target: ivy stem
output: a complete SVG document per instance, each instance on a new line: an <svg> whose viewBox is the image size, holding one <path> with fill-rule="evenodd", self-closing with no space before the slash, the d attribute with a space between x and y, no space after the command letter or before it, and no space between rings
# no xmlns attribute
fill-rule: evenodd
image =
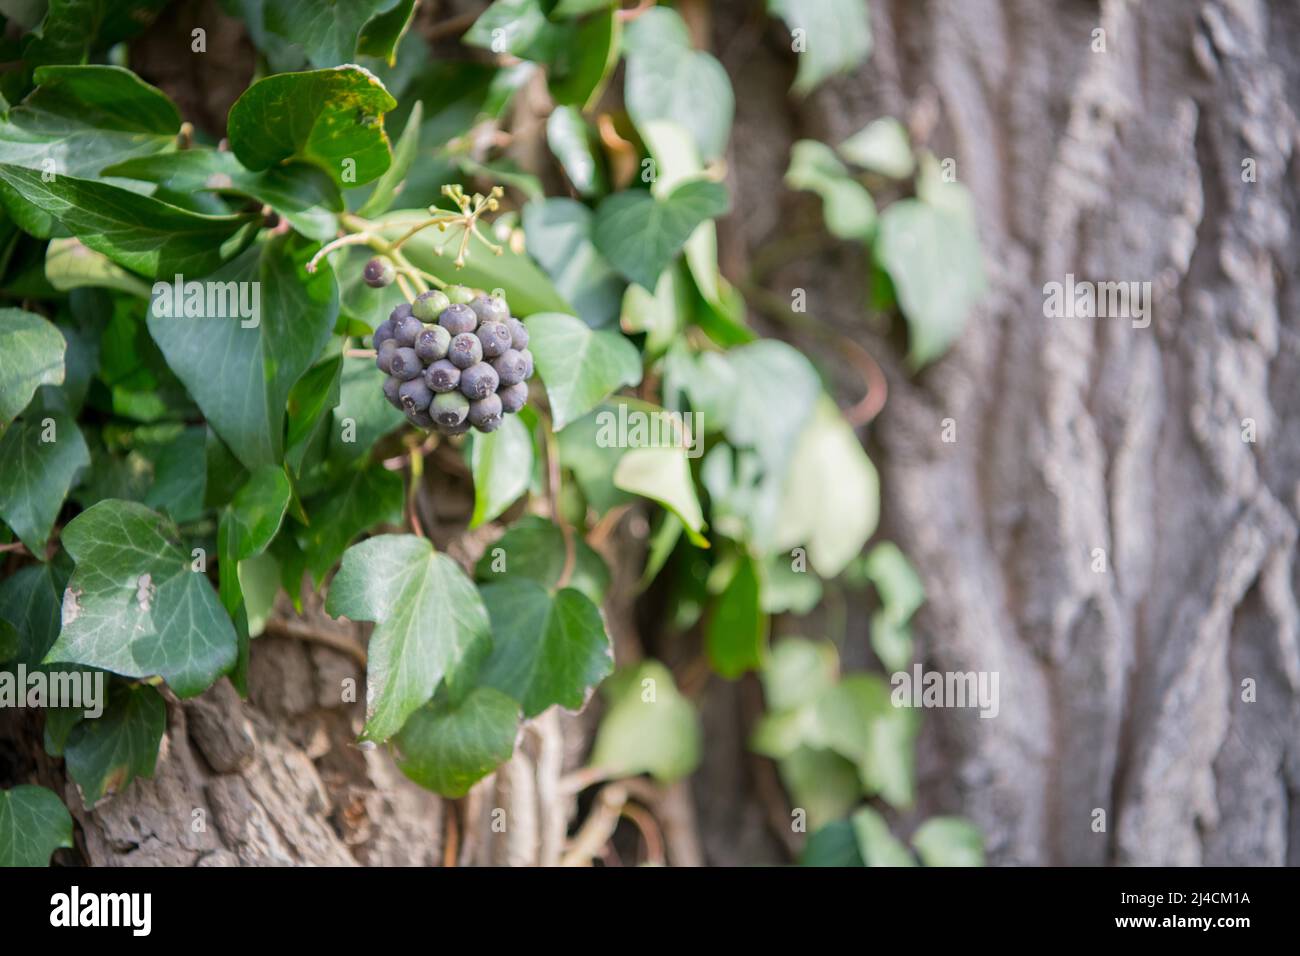
<svg viewBox="0 0 1300 956"><path fill-rule="evenodd" d="M549 418L542 421L547 460L548 476L547 484L553 520L561 530L565 548L565 559L561 574L556 585L557 590L568 586L575 566L576 554L573 530L563 516L560 500L561 486L561 468L556 439Z"/></svg>
<svg viewBox="0 0 1300 956"><path fill-rule="evenodd" d="M412 447L409 453L410 481L408 488L408 502L409 522L414 533L418 536L424 538L428 537L423 528L418 515L417 497L419 485L423 471L423 456L421 447Z"/></svg>

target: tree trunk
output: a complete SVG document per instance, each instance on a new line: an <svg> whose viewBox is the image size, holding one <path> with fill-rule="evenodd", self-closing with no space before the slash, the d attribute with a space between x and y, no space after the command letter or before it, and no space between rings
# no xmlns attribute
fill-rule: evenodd
<svg viewBox="0 0 1300 956"><path fill-rule="evenodd" d="M918 651L928 670L998 672L1002 710L993 720L966 709L928 711L922 743L922 809L967 814L984 829L992 862L1032 864L1295 864L1300 861L1296 540L1300 495L1300 269L1296 106L1300 96L1300 9L1286 1L1129 2L873 2L875 48L866 70L820 89L806 109L788 106L772 34L734 20L715 28L740 95L734 151L739 215L730 220L733 247L755 251L789 230L790 214L773 203L789 142L805 135L835 143L885 112L905 118L974 193L992 292L948 358L915 378L902 371L898 341L864 332L861 260L856 249L793 263L778 273L777 291L807 287L810 314L865 343L886 369L890 398L871 435L884 486L883 529L915 561L927 589ZM1119 318L1044 318L1044 285L1069 274L1080 280L1151 282L1153 320L1146 329ZM1105 30L1105 52L1092 49L1097 26ZM958 440L941 440L950 417Z"/></svg>

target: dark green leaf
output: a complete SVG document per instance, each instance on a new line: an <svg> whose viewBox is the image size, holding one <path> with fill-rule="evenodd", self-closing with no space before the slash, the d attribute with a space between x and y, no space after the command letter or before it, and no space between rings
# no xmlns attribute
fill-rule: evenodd
<svg viewBox="0 0 1300 956"><path fill-rule="evenodd" d="M389 10L376 15L365 25L357 39L356 48L358 55L371 56L386 61L390 67L396 62L397 47L412 23L417 7L417 0L399 0ZM381 2L373 5L381 7L385 5Z"/></svg>
<svg viewBox="0 0 1300 956"><path fill-rule="evenodd" d="M639 354L630 341L615 331L593 330L574 316L557 313L545 313L530 317L526 323L530 334L530 348L538 371L545 385L556 432L589 412L614 391L622 386L639 384L642 372Z"/></svg>
<svg viewBox="0 0 1300 956"><path fill-rule="evenodd" d="M523 577L482 585L481 593L491 619L493 651L479 673L480 683L497 688L521 703L525 717L533 717L555 704L574 711L582 709L592 689L613 670L612 649L599 609L582 593L569 587L553 594L541 585Z"/></svg>
<svg viewBox="0 0 1300 956"><path fill-rule="evenodd" d="M11 624L19 635L19 648L15 660L32 666L41 661L57 637L60 627L60 593L62 589L62 577L51 564L25 566L0 582L0 618Z"/></svg>
<svg viewBox="0 0 1300 956"><path fill-rule="evenodd" d="M417 100L412 108L402 133L394 149L392 164L375 183L371 193L357 210L358 216L373 217L386 211L396 197L418 152L420 140L420 125L423 115L423 104Z"/></svg>
<svg viewBox="0 0 1300 956"><path fill-rule="evenodd" d="M54 793L41 786L21 785L9 790L0 790L0 867L42 867L47 865L54 849L72 847L73 825L72 819L65 806Z"/></svg>
<svg viewBox="0 0 1300 956"><path fill-rule="evenodd" d="M377 623L369 643L367 671L367 718L363 738L380 742L394 735L412 713L429 700L442 680L482 651L491 638L487 615L475 587L451 558L435 552L428 540L409 535L387 535L371 538L347 550L340 569L331 584L325 609L330 615Z"/></svg>
<svg viewBox="0 0 1300 956"><path fill-rule="evenodd" d="M323 516L301 534L307 568L319 585L353 539L363 532L380 524L398 524L401 520L404 496L401 476L377 464L362 468L351 469L336 482L303 503L306 514Z"/></svg>
<svg viewBox="0 0 1300 956"><path fill-rule="evenodd" d="M416 709L395 739L398 766L406 776L422 786L445 797L454 798L464 796L475 783L511 757L518 728L519 705L506 695L486 686L471 691L459 705L437 702Z"/></svg>
<svg viewBox="0 0 1300 956"><path fill-rule="evenodd" d="M607 188L591 133L580 111L574 107L558 106L552 112L547 121L547 141L552 152L560 162L575 189L585 198L604 193Z"/></svg>
<svg viewBox="0 0 1300 956"><path fill-rule="evenodd" d="M37 388L43 385L58 385L64 382L64 358L66 343L58 328L42 317L19 309L0 309L0 426L6 425L26 408Z"/></svg>
<svg viewBox="0 0 1300 956"><path fill-rule="evenodd" d="M560 197L531 202L524 207L523 223L529 253L549 274L560 294L571 303L577 316L595 329L610 325L618 319L626 283L597 249L592 239L593 212L573 199Z"/></svg>
<svg viewBox="0 0 1300 956"><path fill-rule="evenodd" d="M179 696L190 697L207 688L235 663L237 635L204 574L195 569L194 558L182 543L175 524L135 502L107 500L81 513L63 529L62 542L77 564L63 598L63 629L44 660L51 663L71 663L100 668L129 677L161 675Z"/></svg>
<svg viewBox="0 0 1300 956"><path fill-rule="evenodd" d="M848 820L839 820L828 824L812 833L800 857L800 865L811 867L860 867L864 865L858 850L854 828Z"/></svg>
<svg viewBox="0 0 1300 956"><path fill-rule="evenodd" d="M714 669L723 677L735 679L747 671L761 667L766 653L768 621L760 606L760 590L756 567L749 557L739 559L736 571L726 589L717 600L706 628L706 645Z"/></svg>
<svg viewBox="0 0 1300 956"><path fill-rule="evenodd" d="M110 687L104 713L96 719L81 720L71 731L63 749L68 772L79 788L86 806L91 807L107 794L121 792L135 777L152 777L161 740L166 727L166 704L154 687L113 682Z"/></svg>
<svg viewBox="0 0 1300 956"><path fill-rule="evenodd" d="M527 491L533 468L533 438L529 431L515 415L505 417L499 429L491 434L473 434L469 456L475 491L475 504L469 527L474 528L497 517Z"/></svg>
<svg viewBox="0 0 1300 956"><path fill-rule="evenodd" d="M0 438L0 515L34 555L42 555L50 532L77 474L90 463L89 453L75 421L62 413L48 413L42 417L30 416L10 426Z"/></svg>
<svg viewBox="0 0 1300 956"><path fill-rule="evenodd" d="M612 265L630 279L653 292L660 274L674 259L699 225L724 214L730 208L727 192L720 184L707 180L693 180L681 184L665 197L658 199L643 190L629 190L606 197L597 209L592 234L596 246Z"/></svg>
<svg viewBox="0 0 1300 956"><path fill-rule="evenodd" d="M249 480L235 496L231 504L232 525L231 530L237 537L236 557L241 561L252 557L264 551L278 532L291 499L292 491L289 479L282 467L268 465L254 470Z"/></svg>
<svg viewBox="0 0 1300 956"><path fill-rule="evenodd" d="M572 106L587 111L596 107L618 62L621 36L621 21L613 8L582 20L561 46L565 55L550 73L549 90L557 104Z"/></svg>
<svg viewBox="0 0 1300 956"><path fill-rule="evenodd" d="M511 525L504 535L489 547L475 569L476 577L481 581L503 580L513 576L533 580L554 591L562 575L566 558L563 535L559 527L547 519L530 514ZM596 605L602 601L609 584L609 572L603 560L580 536L575 535L575 553L574 566L568 586L582 592Z"/></svg>
<svg viewBox="0 0 1300 956"><path fill-rule="evenodd" d="M263 0L264 22L268 30L302 47L313 65L320 67L331 67L354 60L360 35L369 22L378 15L392 10L398 0L333 0L323 3L318 0ZM383 29L378 32L390 34L394 43L400 34L399 30ZM382 41L372 39L371 44L382 47Z"/></svg>

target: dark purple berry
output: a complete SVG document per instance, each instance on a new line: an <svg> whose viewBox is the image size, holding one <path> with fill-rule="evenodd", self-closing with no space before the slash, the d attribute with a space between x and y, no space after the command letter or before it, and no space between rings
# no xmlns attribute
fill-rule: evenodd
<svg viewBox="0 0 1300 956"><path fill-rule="evenodd" d="M417 377L403 383L398 391L403 410L409 412L422 411L427 409L432 401L434 394L428 387L421 377Z"/></svg>
<svg viewBox="0 0 1300 956"><path fill-rule="evenodd" d="M470 403L468 409L468 421L482 432L491 432L496 430L502 422L503 410L503 405L498 395L492 394Z"/></svg>
<svg viewBox="0 0 1300 956"><path fill-rule="evenodd" d="M406 412L406 417L412 424L425 429L429 429L434 427L435 423L432 417L427 410L414 411Z"/></svg>
<svg viewBox="0 0 1300 956"><path fill-rule="evenodd" d="M444 358L447 354L451 339L450 333L440 326L432 325L424 328L416 338L414 348L423 362L428 363Z"/></svg>
<svg viewBox="0 0 1300 956"><path fill-rule="evenodd" d="M460 435L466 433L471 427L467 420L457 425L449 426L438 425L438 431L445 436L451 436Z"/></svg>
<svg viewBox="0 0 1300 956"><path fill-rule="evenodd" d="M508 306L504 297L493 295L481 295L475 297L469 304L481 322L504 322L510 315Z"/></svg>
<svg viewBox="0 0 1300 956"><path fill-rule="evenodd" d="M484 356L491 357L498 356L511 347L512 340L510 330L504 322L489 320L485 320L478 329L476 334L481 344Z"/></svg>
<svg viewBox="0 0 1300 956"><path fill-rule="evenodd" d="M392 320L386 319L377 326L374 331L372 337L372 344L375 349L379 348L383 342L391 339L395 336Z"/></svg>
<svg viewBox="0 0 1300 956"><path fill-rule="evenodd" d="M423 322L428 323L435 322L438 316L451 304L446 294L438 290L429 290L419 295L412 304L412 313Z"/></svg>
<svg viewBox="0 0 1300 956"><path fill-rule="evenodd" d="M398 322L402 319L412 314L410 303L402 302L390 312L389 321L393 324L394 332Z"/></svg>
<svg viewBox="0 0 1300 956"><path fill-rule="evenodd" d="M414 349L407 347L395 349L390 361L389 372L393 377L403 381L411 380L421 373L422 365Z"/></svg>
<svg viewBox="0 0 1300 956"><path fill-rule="evenodd" d="M452 363L463 370L482 361L483 357L482 345L476 335L466 332L453 337L450 344L447 357Z"/></svg>
<svg viewBox="0 0 1300 956"><path fill-rule="evenodd" d="M440 394L435 397L430 406L430 414L438 424L449 427L461 424L466 419L470 406L469 400L459 392L454 391Z"/></svg>
<svg viewBox="0 0 1300 956"><path fill-rule="evenodd" d="M480 362L462 371L459 387L462 393L472 400L482 399L495 392L499 382L497 374L493 368L485 362Z"/></svg>
<svg viewBox="0 0 1300 956"><path fill-rule="evenodd" d="M394 337L399 345L408 347L413 346L418 335L424 329L424 325L414 316L406 316L394 324Z"/></svg>
<svg viewBox="0 0 1300 956"><path fill-rule="evenodd" d="M363 271L363 278L365 283L372 288L382 288L391 284L397 276L392 262L387 259L377 257L369 260L366 264Z"/></svg>
<svg viewBox="0 0 1300 956"><path fill-rule="evenodd" d="M509 349L491 361L492 366L497 373L501 387L519 384L525 380L528 367L527 360L523 357L527 353Z"/></svg>
<svg viewBox="0 0 1300 956"><path fill-rule="evenodd" d="M508 413L516 413L525 406L528 396L528 385L524 382L519 382L512 385L499 387L497 394L501 401L503 412Z"/></svg>
<svg viewBox="0 0 1300 956"><path fill-rule="evenodd" d="M424 378L426 383L434 393L444 393L453 391L458 387L461 374L461 370L446 359L436 361L425 370Z"/></svg>
<svg viewBox="0 0 1300 956"><path fill-rule="evenodd" d="M520 352L525 361L525 365L524 380L531 379L534 373L534 364L533 357L530 350L525 349Z"/></svg>
<svg viewBox="0 0 1300 956"><path fill-rule="evenodd" d="M386 377L382 387L385 396L389 403L399 410L403 410L400 394L400 388L404 383L397 379L390 377Z"/></svg>
<svg viewBox="0 0 1300 956"><path fill-rule="evenodd" d="M477 325L478 319L475 313L465 304L453 304L441 312L438 319L439 324L454 336L459 334L473 332Z"/></svg>
<svg viewBox="0 0 1300 956"><path fill-rule="evenodd" d="M376 358L376 366L382 371L388 374L391 370L391 361L398 348L397 342L392 339L387 339L378 347Z"/></svg>
<svg viewBox="0 0 1300 956"><path fill-rule="evenodd" d="M529 334L527 329L523 322L516 318L511 317L506 320L506 324L510 331L511 335L511 347L519 351L523 350L527 347L529 340Z"/></svg>

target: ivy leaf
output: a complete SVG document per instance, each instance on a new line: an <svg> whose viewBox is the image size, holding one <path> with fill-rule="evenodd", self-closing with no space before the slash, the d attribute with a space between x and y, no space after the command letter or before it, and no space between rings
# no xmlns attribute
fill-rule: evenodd
<svg viewBox="0 0 1300 956"><path fill-rule="evenodd" d="M735 105L731 85L723 66L712 55L691 49L688 29L678 13L665 7L653 7L634 20L626 30L624 44L627 65L624 97L630 114L638 128L655 119L671 119L690 131L705 161L717 160L723 153L729 138Z"/></svg>
<svg viewBox="0 0 1300 956"><path fill-rule="evenodd" d="M914 793L914 759L913 744L919 723L917 713L909 707L893 707L888 686L874 674L858 674L845 678L816 702L816 741L855 763L864 786L870 794L879 793L887 802L903 809L911 805Z"/></svg>
<svg viewBox="0 0 1300 956"><path fill-rule="evenodd" d="M700 723L693 705L680 694L669 670L657 661L649 660L614 675L601 689L609 705L601 720L590 762L592 766L606 770L615 778L648 773L665 784L680 779L695 771L700 759Z"/></svg>
<svg viewBox="0 0 1300 956"><path fill-rule="evenodd" d="M703 179L684 182L662 199L642 190L629 190L613 194L602 201L595 214L593 237L596 246L612 265L630 279L653 293L660 274L673 260L699 225L728 211L729 201L725 188L717 183Z"/></svg>
<svg viewBox="0 0 1300 956"><path fill-rule="evenodd" d="M205 575L193 569L191 553L183 546L175 525L139 503L111 499L102 501L77 516L63 529L62 542L77 564L63 596L63 629L44 662L80 664L135 678L161 675L178 696L190 698L208 687L235 664L237 635Z"/></svg>
<svg viewBox="0 0 1300 956"><path fill-rule="evenodd" d="M533 469L533 438L527 427L514 414L504 418L498 430L489 434L473 434L469 456L475 491L475 504L469 528L474 528L497 517L527 491Z"/></svg>
<svg viewBox="0 0 1300 956"><path fill-rule="evenodd" d="M377 77L361 67L350 65L308 72L271 75L254 84L232 105L226 126L232 150L247 169L261 171L294 158L320 166L342 189L361 185L376 179L389 167L392 157L381 117L397 105Z"/></svg>
<svg viewBox="0 0 1300 956"><path fill-rule="evenodd" d="M292 490L289 478L282 467L268 465L255 470L247 482L235 496L230 506L231 516L230 532L236 535L235 559L242 561L263 553L279 530L292 496Z"/></svg>
<svg viewBox="0 0 1300 956"><path fill-rule="evenodd" d="M304 163L293 162L254 173L247 170L231 152L196 148L130 159L106 168L105 175L155 183L172 193L190 194L208 191L245 196L270 207L288 221L302 235L321 241L333 238L338 230L336 214L344 209L341 193L331 177L318 167Z"/></svg>
<svg viewBox="0 0 1300 956"><path fill-rule="evenodd" d="M608 326L618 318L626 282L596 248L592 238L593 213L589 208L573 199L557 197L530 202L524 207L523 222L528 251L553 280L560 294L573 304L574 313L594 329Z"/></svg>
<svg viewBox="0 0 1300 956"><path fill-rule="evenodd" d="M439 700L416 709L394 740L398 766L407 777L424 787L448 798L463 797L475 783L511 757L518 730L519 705L509 697L489 687L477 687L457 705Z"/></svg>
<svg viewBox="0 0 1300 956"><path fill-rule="evenodd" d="M858 850L855 832L850 822L846 820L835 820L818 829L811 834L800 856L800 865L807 867L860 867L864 865Z"/></svg>
<svg viewBox="0 0 1300 956"><path fill-rule="evenodd" d="M148 318L148 329L172 368L195 399L210 424L248 469L282 462L285 407L293 385L318 357L333 328L338 309L337 287L327 265L310 274L304 269L313 249L304 240L286 235L257 246L210 278L210 283L260 283L250 304L261 303L257 314L250 318L220 313L241 310L218 309L218 314L199 317L161 314L165 303L155 296ZM171 286L162 286L162 295L171 296Z"/></svg>
<svg viewBox="0 0 1300 956"><path fill-rule="evenodd" d="M948 208L915 199L903 199L889 205L882 214L874 247L876 260L888 274L909 329L908 363L916 370L940 357L958 337L974 304L983 296L986 286L977 234L968 218Z"/></svg>
<svg viewBox="0 0 1300 956"><path fill-rule="evenodd" d="M493 649L478 675L480 683L501 690L520 702L528 719L557 704L575 712L584 706L591 690L613 670L612 647L599 610L585 594L568 587L553 594L541 585L524 578L514 578L481 586L482 598L491 619Z"/></svg>
<svg viewBox="0 0 1300 956"><path fill-rule="evenodd" d="M323 4L315 0L262 0L263 18L266 29L300 46L312 64L319 67L330 67L353 60L361 32L371 19L393 8L398 0L336 0Z"/></svg>
<svg viewBox="0 0 1300 956"><path fill-rule="evenodd" d="M759 578L753 559L742 557L728 586L716 601L706 627L706 647L715 671L727 679L735 679L747 671L761 668L766 652L768 617L761 611Z"/></svg>
<svg viewBox="0 0 1300 956"><path fill-rule="evenodd" d="M540 516L528 515L511 525L503 536L490 546L475 568L475 576L480 581L508 580L512 577L529 579L552 591L556 590L564 569L566 555L562 532L554 523ZM609 585L609 570L598 554L579 536L575 536L574 545L575 551L574 566L570 576L569 586L583 593L595 604L600 604Z"/></svg>
<svg viewBox="0 0 1300 956"><path fill-rule="evenodd" d="M301 472L306 455L331 420L330 412L339 405L344 359L343 355L335 355L322 361L307 371L294 386L289 395L285 461L296 474Z"/></svg>
<svg viewBox="0 0 1300 956"><path fill-rule="evenodd" d="M400 0L385 12L376 14L362 29L356 41L356 50L358 54L385 60L390 67L395 64L398 45L412 24L417 6L417 0Z"/></svg>
<svg viewBox="0 0 1300 956"><path fill-rule="evenodd" d="M898 120L892 117L881 117L851 136L839 145L836 151L847 160L857 166L897 179L904 179L912 175L916 165L906 130Z"/></svg>
<svg viewBox="0 0 1300 956"><path fill-rule="evenodd" d="M379 439L405 423L405 417L385 399L381 390L376 388L376 369L372 360L345 359L342 371L338 399L329 436L329 459L333 462L350 462L367 455Z"/></svg>
<svg viewBox="0 0 1300 956"><path fill-rule="evenodd" d="M543 313L529 318L526 323L530 334L530 350L545 385L556 432L588 412L619 387L639 384L642 374L640 357L634 345L618 332L592 329L575 317L558 313Z"/></svg>
<svg viewBox="0 0 1300 956"><path fill-rule="evenodd" d="M48 412L39 418L32 416L14 424L0 436L0 461L5 462L0 474L0 515L34 555L42 555L50 532L66 497L78 473L90 464L90 456L82 436L73 419L59 412Z"/></svg>
<svg viewBox="0 0 1300 956"><path fill-rule="evenodd" d="M42 867L47 865L55 849L72 847L73 821L67 809L53 792L43 787L28 785L21 785L8 790L0 790L0 867Z"/></svg>
<svg viewBox="0 0 1300 956"><path fill-rule="evenodd" d="M552 152L560 162L568 178L580 195L587 197L602 194L606 188L603 171L598 162L590 131L578 108L567 106L558 106L551 113L546 123L547 141Z"/></svg>
<svg viewBox="0 0 1300 956"><path fill-rule="evenodd" d="M120 265L147 277L179 275L206 276L243 247L257 219L250 214L213 216L196 213L101 182L64 175L46 183L39 172L8 164L0 164L0 180L16 191L18 195L60 222L88 247L102 253Z"/></svg>
<svg viewBox="0 0 1300 956"><path fill-rule="evenodd" d="M855 434L829 398L822 397L812 419L801 436L789 470L775 534L775 550L787 551L797 545L807 545L810 564L825 579L836 577L861 550L876 528L879 511L879 478Z"/></svg>
<svg viewBox="0 0 1300 956"><path fill-rule="evenodd" d="M394 735L413 712L431 699L440 682L492 640L487 615L476 589L452 558L435 552L428 540L409 535L381 535L351 547L343 556L342 564L329 589L326 610L332 616L377 623L369 643L367 671L367 718L362 738L380 742Z"/></svg>
<svg viewBox="0 0 1300 956"><path fill-rule="evenodd" d="M196 426L185 429L176 439L160 450L154 460L154 480L143 500L143 504L167 514L176 522L183 523L197 519L203 513L207 482L206 452L207 432L205 428Z"/></svg>
<svg viewBox="0 0 1300 956"><path fill-rule="evenodd" d="M697 147L688 130L670 120L655 120L643 124L640 131L655 165L656 174L650 192L657 198L668 197L679 184L699 178L705 170ZM721 279L718 271L716 226L710 219L696 226L685 245L684 256L689 270L704 298L716 308L722 305ZM657 296L663 284L663 276L655 290Z"/></svg>
<svg viewBox="0 0 1300 956"><path fill-rule="evenodd" d="M933 817L920 826L913 835L912 842L925 866L978 867L984 865L983 837L978 828L964 819L953 817Z"/></svg>
<svg viewBox="0 0 1300 956"><path fill-rule="evenodd" d="M881 815L869 807L862 807L850 817L859 851L866 866L914 867L917 863L907 848L890 833L887 823Z"/></svg>
<svg viewBox="0 0 1300 956"><path fill-rule="evenodd" d="M368 467L350 469L335 482L305 502L304 509L308 515L327 515L329 519L316 521L301 535L307 568L319 585L353 539L363 532L380 524L398 524L401 520L404 498L404 489L401 477L377 464Z"/></svg>
<svg viewBox="0 0 1300 956"><path fill-rule="evenodd" d="M135 297L148 298L151 287L143 280L117 265L105 255L89 248L74 237L51 239L46 248L45 277L53 288L61 292L84 287L97 287L114 289Z"/></svg>
<svg viewBox="0 0 1300 956"><path fill-rule="evenodd" d="M20 657L22 639L16 627L7 620L0 618L0 664L16 660Z"/></svg>
<svg viewBox="0 0 1300 956"><path fill-rule="evenodd" d="M60 609L59 594L62 589L62 575L57 575L53 563L24 566L0 582L0 618L13 626L18 633L19 645L17 655L11 659L30 665L38 663L55 641L60 628Z"/></svg>
<svg viewBox="0 0 1300 956"><path fill-rule="evenodd" d="M876 223L876 207L870 193L854 179L828 146L815 140L799 140L792 148L790 165L785 177L786 184L795 189L817 192L823 202L823 212L828 230L836 237L848 240L867 240L872 236Z"/></svg>
<svg viewBox="0 0 1300 956"><path fill-rule="evenodd" d="M770 711L792 710L812 704L835 685L838 677L839 662L835 646L828 641L816 641L791 637L776 642L762 675L765 697Z"/></svg>
<svg viewBox="0 0 1300 956"><path fill-rule="evenodd" d="M477 19L463 37L464 43L497 53L509 53L524 59L547 63L555 53L558 39L562 34L561 29L548 20L539 0L495 0Z"/></svg>
<svg viewBox="0 0 1300 956"><path fill-rule="evenodd" d="M599 14L581 20L560 49L565 55L548 76L549 91L556 103L589 111L596 107L619 60L622 25L616 10L608 9ZM552 18L559 18L558 10L551 13Z"/></svg>
<svg viewBox="0 0 1300 956"><path fill-rule="evenodd" d="M42 385L61 385L64 380L64 358L66 342L57 327L42 317L19 309L0 308L0 426L6 425L26 408L37 388Z"/></svg>
<svg viewBox="0 0 1300 956"><path fill-rule="evenodd" d="M166 704L154 687L114 681L110 686L104 712L99 718L79 721L69 735L63 749L67 770L80 789L85 806L92 807L107 794L121 792L135 777L152 777L161 740L166 727Z"/></svg>
<svg viewBox="0 0 1300 956"><path fill-rule="evenodd" d="M862 800L862 788L854 765L834 752L797 745L789 755L780 760L779 771L782 782L789 793L793 805L804 809L807 813L809 826L816 829L841 819Z"/></svg>
<svg viewBox="0 0 1300 956"><path fill-rule="evenodd" d="M871 50L872 38L866 0L769 0L769 9L786 22L790 29L802 31L803 46L800 50L798 70L793 89L800 94L805 94L833 75L851 71L865 61Z"/></svg>
<svg viewBox="0 0 1300 956"><path fill-rule="evenodd" d="M690 540L698 547L709 547L708 541L701 533L705 524L684 447L668 446L630 448L621 457L614 472L614 485L619 489L646 497L657 502L670 510L679 518Z"/></svg>

